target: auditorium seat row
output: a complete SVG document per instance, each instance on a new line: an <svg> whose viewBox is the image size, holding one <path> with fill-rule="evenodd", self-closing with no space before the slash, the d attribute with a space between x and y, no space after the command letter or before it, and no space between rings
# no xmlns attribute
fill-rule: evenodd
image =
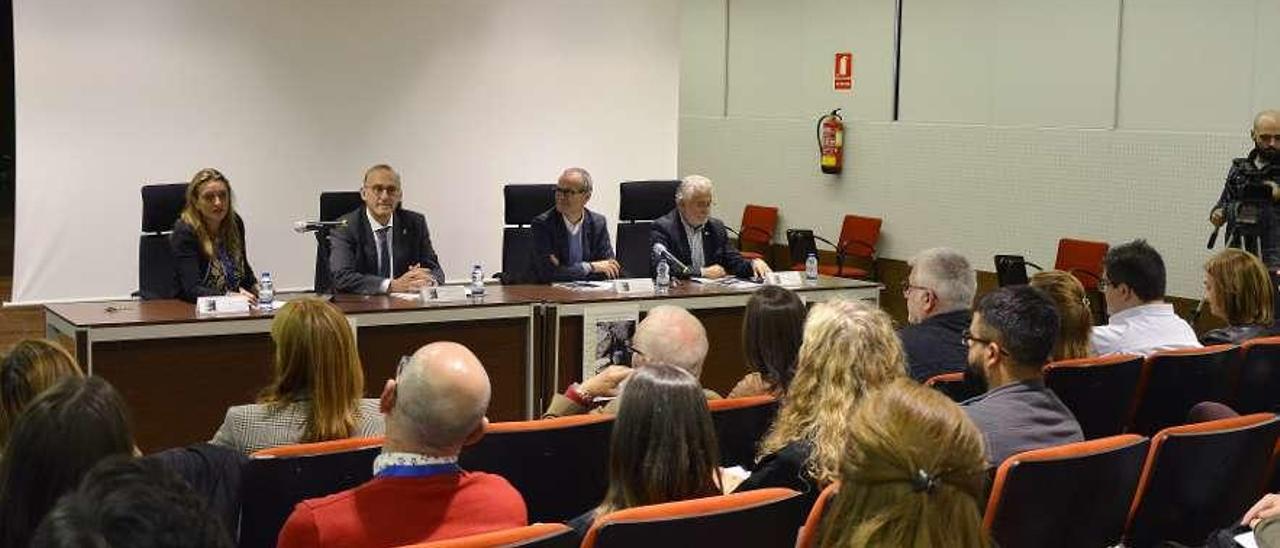
<svg viewBox="0 0 1280 548"><path fill-rule="evenodd" d="M1164 428L1184 423L1192 406L1205 400L1223 403L1242 413L1280 412L1280 336L1248 340L1240 346L1219 345L1202 348L1157 352L1146 358L1134 355L1111 355L1050 363L1044 368L1045 382L1076 416L1087 440L1127 432L1150 435ZM963 374L951 372L925 381L959 402L978 394L963 382Z"/></svg>
<svg viewBox="0 0 1280 548"><path fill-rule="evenodd" d="M1274 414L1260 414L1168 428L1149 439L1132 433L1021 453L1010 457L998 468L984 514L983 528L1001 548L1108 546L1150 547L1170 541L1199 546L1211 531L1232 526L1263 492L1262 486L1273 462L1280 421ZM676 545L784 546L816 547L823 519L829 519L830 500L840 488L838 484L826 487L801 527L793 506L799 494L788 490L766 490L629 509L604 515L581 543L582 548ZM523 528L460 539L417 545L423 548L503 546L578 547L577 537L566 526L539 524Z"/></svg>

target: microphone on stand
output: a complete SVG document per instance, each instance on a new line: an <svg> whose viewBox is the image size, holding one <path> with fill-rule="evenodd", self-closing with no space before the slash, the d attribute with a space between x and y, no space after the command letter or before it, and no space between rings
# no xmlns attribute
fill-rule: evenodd
<svg viewBox="0 0 1280 548"><path fill-rule="evenodd" d="M348 223L345 219L338 221L295 221L293 224L293 230L300 234L308 232L326 230L341 227L346 227Z"/></svg>
<svg viewBox="0 0 1280 548"><path fill-rule="evenodd" d="M692 269L675 256L661 243L654 243L652 249L654 254L666 259L670 263L675 266L677 272L673 274L680 277L689 277L693 275Z"/></svg>

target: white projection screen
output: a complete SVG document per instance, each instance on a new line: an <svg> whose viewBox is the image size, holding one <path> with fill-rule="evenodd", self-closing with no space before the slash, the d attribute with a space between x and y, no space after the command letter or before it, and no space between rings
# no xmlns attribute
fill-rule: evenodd
<svg viewBox="0 0 1280 548"><path fill-rule="evenodd" d="M365 2L329 0L129 0L18 0L14 2L17 148L17 208L14 303L123 297L136 289L142 184L186 181L201 167L217 167L231 179L237 209L246 221L249 258L256 271L271 270L279 288L310 288L314 267L315 238L291 232L291 221L315 217L321 190L356 190L366 167L389 162L403 175L405 207L425 213L448 278L462 278L477 261L490 273L500 268L503 183L552 182L562 168L579 164L592 172L597 188L589 206L616 222L618 181L676 176L680 4L675 0L388 0Z"/></svg>

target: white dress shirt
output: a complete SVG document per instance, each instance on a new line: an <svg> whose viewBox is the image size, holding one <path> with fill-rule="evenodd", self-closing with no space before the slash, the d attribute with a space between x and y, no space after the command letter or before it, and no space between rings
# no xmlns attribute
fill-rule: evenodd
<svg viewBox="0 0 1280 548"><path fill-rule="evenodd" d="M1202 347L1190 325L1176 314L1171 304L1160 302L1140 305L1113 314L1108 325L1093 327L1090 342L1095 355L1122 353L1148 355L1158 351L1187 348L1197 348Z"/></svg>

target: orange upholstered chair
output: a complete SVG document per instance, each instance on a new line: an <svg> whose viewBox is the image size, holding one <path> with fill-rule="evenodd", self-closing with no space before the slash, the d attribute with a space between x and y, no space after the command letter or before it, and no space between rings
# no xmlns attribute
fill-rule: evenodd
<svg viewBox="0 0 1280 548"><path fill-rule="evenodd" d="M1153 437L1139 487L1129 515L1126 546L1141 547L1154 546L1166 540L1191 545L1200 545L1212 530L1232 526L1261 495L1280 429L1280 419L1268 412L1166 428Z"/></svg>
<svg viewBox="0 0 1280 548"><path fill-rule="evenodd" d="M931 377L924 382L924 385L935 389L950 397L953 401L961 402L981 394L982 392L978 389L965 382L964 374L960 372L939 374Z"/></svg>
<svg viewBox="0 0 1280 548"><path fill-rule="evenodd" d="M1055 264L1055 269L1071 273L1079 280L1086 290L1092 291L1097 289L1098 280L1101 279L1103 259L1109 248L1109 244L1102 242L1064 238L1059 240Z"/></svg>
<svg viewBox="0 0 1280 548"><path fill-rule="evenodd" d="M773 396L764 395L750 397L710 400L708 404L717 434L722 466L748 465L754 461L757 445L772 423L778 409L778 402Z"/></svg>
<svg viewBox="0 0 1280 548"><path fill-rule="evenodd" d="M998 467L984 516L984 528L1000 547L1033 547L1113 546L1121 540L1147 452L1148 439L1135 435L1121 435L1014 454Z"/></svg>
<svg viewBox="0 0 1280 548"><path fill-rule="evenodd" d="M459 459L460 466L466 470L492 473L506 478L524 498L531 522L565 522L596 506L604 497L608 484L608 461L614 416L602 414L588 414L538 420L491 423L480 441L463 449Z"/></svg>
<svg viewBox="0 0 1280 548"><path fill-rule="evenodd" d="M1146 358L1136 398L1136 409L1133 416L1131 432L1149 436L1166 427L1184 424L1191 407L1202 401L1230 402L1238 369L1236 346L1224 345L1156 352Z"/></svg>
<svg viewBox="0 0 1280 548"><path fill-rule="evenodd" d="M777 225L779 211L777 207L748 204L744 208L741 225L738 232L738 246L743 257L749 260L765 258L767 252ZM748 247L763 250L763 252L750 249Z"/></svg>
<svg viewBox="0 0 1280 548"><path fill-rule="evenodd" d="M382 448L383 437L366 437L284 446L255 452L243 467L239 547L275 546L279 531L297 503L307 499L325 496L358 486L372 479L372 463Z"/></svg>
<svg viewBox="0 0 1280 548"><path fill-rule="evenodd" d="M432 542L410 545L402 548L509 548L513 547L534 548L575 548L579 545L577 535L571 528L563 524L540 523L522 527Z"/></svg>
<svg viewBox="0 0 1280 548"><path fill-rule="evenodd" d="M598 517L582 542L582 548L604 548L670 546L791 546L795 541L802 519L800 494L789 489L769 488L725 495L624 509Z"/></svg>
<svg viewBox="0 0 1280 548"><path fill-rule="evenodd" d="M1059 361L1048 364L1044 369L1044 381L1073 413L1080 425L1086 440L1121 434L1127 425L1133 406L1144 362L1142 355L1112 354L1104 356Z"/></svg>
<svg viewBox="0 0 1280 548"><path fill-rule="evenodd" d="M1245 341L1240 348L1239 367L1237 387L1232 403L1235 410L1241 413L1268 412L1280 411L1280 337L1267 337Z"/></svg>
<svg viewBox="0 0 1280 548"><path fill-rule="evenodd" d="M836 482L824 488L815 503L802 527L795 548L813 548L817 545L821 531L821 525L832 500L839 491L840 483Z"/></svg>

